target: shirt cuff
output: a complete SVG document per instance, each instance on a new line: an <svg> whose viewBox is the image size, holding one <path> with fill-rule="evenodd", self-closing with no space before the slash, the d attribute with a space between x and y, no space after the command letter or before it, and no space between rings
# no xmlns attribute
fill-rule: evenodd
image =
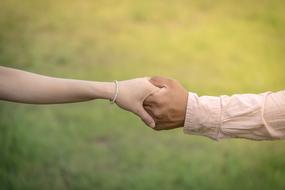
<svg viewBox="0 0 285 190"><path fill-rule="evenodd" d="M220 97L206 96L198 97L198 95L194 93L189 92L187 104L186 116L185 118L184 129L184 133L188 134L205 136L211 138L209 139L218 140L223 135L220 133L221 123L221 101Z"/></svg>

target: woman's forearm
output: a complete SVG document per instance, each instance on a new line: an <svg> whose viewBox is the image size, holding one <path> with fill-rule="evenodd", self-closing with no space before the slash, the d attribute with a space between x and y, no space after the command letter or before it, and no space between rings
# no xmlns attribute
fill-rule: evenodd
<svg viewBox="0 0 285 190"><path fill-rule="evenodd" d="M0 99L9 101L25 103L36 104L47 104L66 103L86 101L94 99L111 99L114 94L115 88L114 83L110 82L99 82L68 79L55 78L27 72L19 70L4 67L0 67Z"/></svg>

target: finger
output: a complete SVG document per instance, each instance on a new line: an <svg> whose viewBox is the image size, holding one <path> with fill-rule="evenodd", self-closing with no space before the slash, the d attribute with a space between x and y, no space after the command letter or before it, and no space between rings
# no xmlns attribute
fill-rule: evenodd
<svg viewBox="0 0 285 190"><path fill-rule="evenodd" d="M148 78L147 82L148 84L149 85L145 86L146 92L144 98L142 98L143 101L150 96L155 94L161 90L161 88L159 88L152 84L149 80Z"/></svg>
<svg viewBox="0 0 285 190"><path fill-rule="evenodd" d="M144 109L149 113L149 111L151 111L152 110L152 106L150 105L143 105Z"/></svg>
<svg viewBox="0 0 285 190"><path fill-rule="evenodd" d="M146 105L151 105L156 106L162 101L160 101L162 96L167 92L167 89L165 88L160 88L162 89L157 92L150 95L144 100L143 104Z"/></svg>
<svg viewBox="0 0 285 190"><path fill-rule="evenodd" d="M145 100L144 99L143 106L153 106L157 105L157 97L153 95L148 96Z"/></svg>
<svg viewBox="0 0 285 190"><path fill-rule="evenodd" d="M152 107L148 106L144 106L144 108L148 114L152 117L156 124L156 119L154 113L153 115L153 111Z"/></svg>
<svg viewBox="0 0 285 190"><path fill-rule="evenodd" d="M154 120L157 126L157 122L163 121L164 118L162 114L161 116L161 110L158 109L154 107L149 107L148 106L144 107L145 109Z"/></svg>
<svg viewBox="0 0 285 190"><path fill-rule="evenodd" d="M160 88L164 88L167 87L167 83L168 84L170 79L163 77L157 76L152 77L149 81L155 86Z"/></svg>
<svg viewBox="0 0 285 190"><path fill-rule="evenodd" d="M140 117L145 124L152 128L156 127L155 126L155 122L153 118L151 117L149 113L147 113L147 112L142 106L141 108L138 112L139 117Z"/></svg>
<svg viewBox="0 0 285 190"><path fill-rule="evenodd" d="M155 128L152 129L157 130L159 131L160 130L168 130L176 128L171 125L173 124L161 123L158 122L155 127Z"/></svg>
<svg viewBox="0 0 285 190"><path fill-rule="evenodd" d="M152 105L148 98L149 98L149 97L145 99L143 103L143 107L151 107Z"/></svg>

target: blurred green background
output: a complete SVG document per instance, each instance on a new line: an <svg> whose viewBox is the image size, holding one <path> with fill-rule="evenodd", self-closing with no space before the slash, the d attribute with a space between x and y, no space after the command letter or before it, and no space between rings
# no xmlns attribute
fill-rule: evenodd
<svg viewBox="0 0 285 190"><path fill-rule="evenodd" d="M188 89L202 95L215 95L239 93L256 93L284 89L285 79L285 0L220 0L216 1L204 0L119 0L49 0L45 1L31 0L0 0L0 64L52 76L103 81L121 80L143 76L161 75L176 78ZM134 190L155 189L209 189L213 190L242 189L285 189L285 141L259 142L243 140L225 140L216 142L203 137L184 135L181 129L169 131L155 132L144 126L138 118L104 101L93 102L63 105L37 106L0 102L0 189L42 190L61 189L130 189Z"/></svg>

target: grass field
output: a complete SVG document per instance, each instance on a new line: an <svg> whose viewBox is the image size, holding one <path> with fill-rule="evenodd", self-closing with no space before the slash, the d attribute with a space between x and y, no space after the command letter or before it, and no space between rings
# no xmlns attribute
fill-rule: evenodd
<svg viewBox="0 0 285 190"><path fill-rule="evenodd" d="M176 78L188 89L202 95L215 95L239 93L256 93L284 89L285 81L285 0L220 0L216 1L202 0L191 1L185 0L120 0L73 0L49 0L45 1L31 0L0 0L0 65L12 67L53 76L104 81L120 80L143 76L161 75ZM155 132L144 126L138 118L104 101L93 102L64 105L38 106L0 102L0 189L43 190L62 189L135 190L156 189L173 190L188 189L232 190L249 189L272 190L285 189L285 141L259 142L243 140L225 140L216 142L203 137L184 135L181 129L171 131Z"/></svg>

